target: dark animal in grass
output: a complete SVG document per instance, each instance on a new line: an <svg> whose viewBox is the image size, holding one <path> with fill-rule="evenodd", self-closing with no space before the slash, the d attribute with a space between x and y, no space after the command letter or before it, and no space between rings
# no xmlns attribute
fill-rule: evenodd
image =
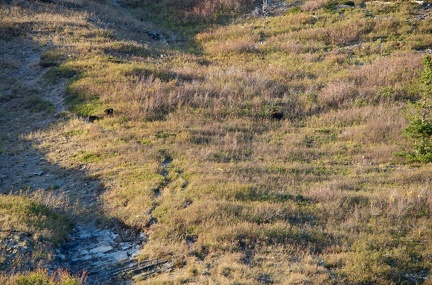
<svg viewBox="0 0 432 285"><path fill-rule="evenodd" d="M104 110L105 115L110 116L112 116L114 112L113 108L109 108Z"/></svg>
<svg viewBox="0 0 432 285"><path fill-rule="evenodd" d="M160 33L153 31L146 31L146 34L152 39L156 41L157 41L161 40L162 36Z"/></svg>
<svg viewBox="0 0 432 285"><path fill-rule="evenodd" d="M285 115L281 112L279 111L275 111L270 114L271 119L276 120L282 120L284 116Z"/></svg>
<svg viewBox="0 0 432 285"><path fill-rule="evenodd" d="M88 122L92 123L101 119L101 118L97 116L92 115L88 117Z"/></svg>

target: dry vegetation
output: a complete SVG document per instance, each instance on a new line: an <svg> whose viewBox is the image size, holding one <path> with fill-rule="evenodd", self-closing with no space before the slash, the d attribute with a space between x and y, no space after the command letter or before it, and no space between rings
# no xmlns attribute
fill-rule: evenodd
<svg viewBox="0 0 432 285"><path fill-rule="evenodd" d="M62 270L58 270L53 273L49 273L47 270L37 269L33 271L26 273L22 273L11 276L0 276L0 280L3 284L14 285L36 285L40 284L47 285L80 285L85 284L87 278L83 277L79 277L79 278L71 276L69 272Z"/></svg>
<svg viewBox="0 0 432 285"><path fill-rule="evenodd" d="M185 42L166 45L148 40L143 44L138 34L121 34L122 25L137 24L120 12L108 23L104 13L109 1L59 1L79 3L79 8L35 2L1 7L0 40L7 41L27 35L38 45L50 45L40 62L51 70L45 76L46 85L64 76L70 79L66 92L69 108L51 128L27 136L50 162L72 170L85 165L89 176L100 180L107 187L102 197L106 214L147 232L150 237L142 252L141 258L176 256L176 270L156 277L142 284L216 283L222 284L429 284L432 260L432 201L431 164L413 164L394 154L407 146L402 133L407 124L408 102L419 99L419 76L425 54L432 44L430 11L408 1L389 2L367 1L366 9L359 6L361 1L354 1L355 7L335 6L332 1L286 1L291 8L285 13L263 18L238 17L222 26L208 24L253 8L248 1L185 1L182 7L179 1L120 1L136 19L150 19L181 34ZM93 123L87 123L79 116L102 115L106 107L114 107L115 115ZM282 111L284 120L270 120L271 111Z"/></svg>
<svg viewBox="0 0 432 285"><path fill-rule="evenodd" d="M10 194L6 195L1 194L0 199L0 221L1 225L0 236L1 245L0 256L0 269L2 273L19 272L26 272L31 271L46 265L52 258L52 252L54 248L64 242L72 228L72 224L68 217L66 210L67 197L57 197L52 193L46 193L41 189L32 193L24 192L14 195ZM49 276L47 272L40 269L30 274L21 274L13 276L4 276L0 273L0 282L4 284L64 284L77 285L81 284L66 272L60 270L56 276ZM37 283L36 280L50 280L53 282ZM66 283L57 282L62 280Z"/></svg>

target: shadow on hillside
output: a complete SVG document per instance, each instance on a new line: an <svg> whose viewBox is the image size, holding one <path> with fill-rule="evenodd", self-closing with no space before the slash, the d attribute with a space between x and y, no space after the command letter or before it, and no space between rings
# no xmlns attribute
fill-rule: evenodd
<svg viewBox="0 0 432 285"><path fill-rule="evenodd" d="M101 190L101 184L97 181L90 178L84 169L65 169L58 165L48 162L47 153L41 152L35 148L39 142L29 140L28 136L37 131L49 129L61 120L56 113L56 109L50 99L56 99L64 96L64 91L55 88L64 86L64 82L59 79L59 86L54 85L45 85L40 82L41 76L47 69L40 66L40 56L47 47L42 46L23 37L16 37L2 43L2 51L5 57L1 59L2 71L0 75L1 80L0 87L0 116L2 132L1 137L2 145L0 163L2 173L1 185L2 193L15 192L21 189L36 189L41 188L56 191L63 189L67 192L76 189L75 179L87 188L92 188L94 193L86 195L93 195ZM58 91L56 95L54 91Z"/></svg>
<svg viewBox="0 0 432 285"><path fill-rule="evenodd" d="M195 35L216 26L222 26L230 24L235 19L251 12L255 9L261 9L262 1L240 1L233 8L225 7L221 4L214 4L223 6L213 12L202 9L200 1L184 3L180 2L158 1L142 1L142 2L123 0L119 1L115 0L107 0L107 7L114 8L114 12L109 12L105 10L97 10L93 11L97 18L92 22L100 28L112 32L116 39L132 41L144 44L148 44L157 51L153 54L163 51L179 51L183 53L191 53L197 55L201 55L203 51L199 44L194 39ZM90 8L82 6L82 10Z"/></svg>
<svg viewBox="0 0 432 285"><path fill-rule="evenodd" d="M140 246L144 239L139 230L127 226L122 222L103 215L102 206L98 196L105 191L104 185L98 180L90 176L84 164L69 168L50 162L49 153L41 150L41 142L34 139L34 133L61 126L63 119L58 110L57 101L63 101L67 78L60 78L49 83L43 82L43 76L51 67L46 67L40 62L43 52L53 48L52 44L44 45L32 40L27 36L37 24L15 25L0 21L0 115L0 194L20 194L24 190L30 193L39 189L44 190L39 192L46 194L45 202L56 209L59 203L63 204L58 211L70 212L70 219L76 226L69 239L54 255L54 259L48 265L46 260L22 260L23 264L6 261L11 267L2 269L6 271L31 270L41 265L54 269L61 267L69 268L75 275L87 269L91 285L98 280L104 284L116 275L115 271L108 268L117 268L119 260L127 264L134 262L133 256L138 254ZM27 255L31 247L23 247L22 254ZM10 255L2 253L2 257L6 258ZM50 150L60 152L61 146L56 150Z"/></svg>
<svg viewBox="0 0 432 285"><path fill-rule="evenodd" d="M2 142L0 152L0 193L15 193L23 189L33 190L38 189L46 189L52 192L67 193L71 207L76 204L86 204L97 213L99 205L98 196L105 191L104 185L89 175L84 164L73 168L66 168L48 161L48 153L44 153L37 147L40 142L31 141L27 138L34 132L47 130L61 124L63 119L58 113L58 107L51 100L64 101L66 82L78 73L53 74L59 78L42 83L43 75L59 66L67 58L61 57L54 62L41 64L41 56L45 51L63 47L54 45L52 41L46 41L46 45L32 39L44 38L50 30L37 20L33 19L18 23L0 21L1 56L0 61L0 120L1 128L0 141ZM150 32L155 26L130 17L127 10L118 5L116 1L110 1L112 7L118 9L110 12L118 17L112 18L102 10L98 11L88 10L101 5L93 3L66 0L57 2L47 1L23 2L19 1L1 4L2 14L14 13L15 7L32 14L32 9L43 11L48 10L53 13L57 11L62 13L87 12L89 17L86 21L107 32L112 32L121 40L133 40L139 42L151 42L155 52L141 46L123 45L103 50L107 55L138 56L150 56L159 57L161 49L177 49L178 45L165 44L161 38L156 38ZM163 81L178 79L182 81L197 80L185 74L147 69L132 70L131 76L153 76ZM82 25L82 22L71 25ZM64 30L59 28L59 34ZM166 27L161 28L166 32Z"/></svg>

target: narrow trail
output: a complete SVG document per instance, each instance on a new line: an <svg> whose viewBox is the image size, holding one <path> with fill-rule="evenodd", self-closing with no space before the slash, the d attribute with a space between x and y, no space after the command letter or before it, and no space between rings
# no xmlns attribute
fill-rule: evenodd
<svg viewBox="0 0 432 285"><path fill-rule="evenodd" d="M0 153L0 188L4 194L25 189L32 191L38 189L53 189L48 191L55 192L68 198L71 207L75 207L86 212L85 219L78 214L74 218L76 224L69 241L63 244L54 254L53 262L47 265L49 269L68 268L75 275L87 270L89 284L122 284L128 281L120 282L117 270L120 266L130 266L137 262L135 258L146 239L145 234L130 228L118 221L111 221L107 223L101 223L100 207L101 203L97 195L101 190L101 186L98 180L89 180L83 172L64 169L47 161L41 153L33 147L32 142L22 138L30 133L47 128L56 121L55 116L47 116L42 113L25 114L15 113L2 116L2 128L7 137L2 145L7 151ZM25 41L16 44L9 43L10 47L7 56L9 62L20 63L7 74L1 91L6 94L10 94L10 100L5 104L10 104L13 110L15 105L20 104L19 100L14 103L15 88L19 85L21 90L26 90L30 94L38 94L53 105L57 113L65 109L63 102L66 81L60 80L57 84L46 86L40 82L47 69L40 67L39 63L43 48L37 47L31 42Z"/></svg>
<svg viewBox="0 0 432 285"><path fill-rule="evenodd" d="M68 241L55 250L52 261L44 266L50 269L67 268L74 274L86 273L88 277L88 284L130 284L134 278L142 278L160 270L167 270L171 266L168 260L143 262L139 263L136 258L147 239L144 233L129 227L117 220L104 221L101 208L102 204L98 195L105 190L100 182L89 178L85 171L63 168L47 160L44 155L33 146L42 143L28 140L26 135L48 128L58 120L57 116L51 112L34 112L29 105L29 111L21 112L26 96L36 96L51 103L57 114L65 110L64 93L67 83L65 79L59 80L54 84L43 84L43 76L49 70L39 65L42 53L50 47L42 47L27 39L21 39L7 43L7 52L1 60L8 62L10 67L1 74L0 92L2 92L2 114L1 118L2 130L2 150L0 154L0 192L5 194L18 192L22 189L33 191L39 189L67 198L71 208L77 208L73 218L75 226Z"/></svg>
<svg viewBox="0 0 432 285"><path fill-rule="evenodd" d="M128 226L117 220L103 217L102 204L99 195L105 190L103 185L97 180L89 178L85 170L66 169L48 160L34 145L42 145L43 141L32 141L27 138L29 134L50 128L62 118L58 115L66 109L64 99L68 80L59 78L54 82L46 83L44 77L50 68L40 66L41 55L45 51L54 47L50 43L42 46L26 38L18 38L11 41L3 42L5 54L0 57L0 63L7 67L0 74L0 119L2 134L0 138L2 143L0 154L0 193L15 193L23 189L31 191L39 189L66 198L64 202L74 209L73 217L75 225L69 239L53 252L52 261L44 266L50 270L66 268L76 275L86 271L88 284L129 284L134 280L143 279L172 267L172 262L168 260L137 261L137 256L147 240L146 234ZM156 41L156 44L167 44L168 40L162 33L156 31L151 24L137 20L117 0L111 0L110 4L122 18L127 18L130 23L117 26L119 32L126 31L123 36L139 41ZM31 105L22 110L28 97L43 99L50 104L54 112L34 111ZM171 160L166 160L161 165L161 173L164 177L164 182L160 187L159 192L168 184L168 170ZM155 201L160 193L155 191ZM146 33L148 37L140 38ZM170 40L176 37L170 36Z"/></svg>
<svg viewBox="0 0 432 285"><path fill-rule="evenodd" d="M171 181L168 176L169 172L169 168L172 161L172 159L171 158L167 158L160 164L160 168L159 173L163 176L163 180L161 182L157 187L153 189L154 197L153 207L150 209L148 213L150 216L149 222L147 223L147 227L149 227L159 221L156 218L152 216L153 211L156 209L159 204L159 197L161 196L162 192L164 189Z"/></svg>

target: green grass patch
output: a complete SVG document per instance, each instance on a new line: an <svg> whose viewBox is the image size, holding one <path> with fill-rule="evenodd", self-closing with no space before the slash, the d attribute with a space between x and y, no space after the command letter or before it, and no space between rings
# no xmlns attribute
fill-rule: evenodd
<svg viewBox="0 0 432 285"><path fill-rule="evenodd" d="M73 155L73 157L76 157L78 161L82 162L83 163L93 163L100 162L103 158L101 154L100 153L84 151L80 151L79 153Z"/></svg>
<svg viewBox="0 0 432 285"><path fill-rule="evenodd" d="M69 88L68 87L67 92L68 95L65 101L68 106L70 111L78 115L85 116L89 116L93 114L100 108L101 104L101 103L98 97L94 97L90 99L86 97L85 96L85 95L78 92L77 91L73 91Z"/></svg>
<svg viewBox="0 0 432 285"><path fill-rule="evenodd" d="M57 199L49 199L51 204L44 203L46 194L40 190L28 195L18 194L0 195L0 222L2 225L0 233L0 266L1 272L17 273L23 270L27 270L48 264L51 260L53 250L67 239L72 229L72 222L69 215L66 211L65 206L60 203L54 202ZM24 276L15 275L9 276L0 276L0 280L19 280ZM9 283L7 282L3 284L48 284L46 283ZM36 280L32 277L25 282L34 282L29 280Z"/></svg>
<svg viewBox="0 0 432 285"><path fill-rule="evenodd" d="M64 51L58 48L56 49L52 49L47 51L42 54L40 60L39 65L42 67L46 67L57 66L61 64L67 57Z"/></svg>
<svg viewBox="0 0 432 285"><path fill-rule="evenodd" d="M54 105L50 102L44 99L34 96L30 98L29 98L23 102L23 107L33 112L45 112L50 113L55 111L55 109Z"/></svg>
<svg viewBox="0 0 432 285"><path fill-rule="evenodd" d="M43 77L50 81L54 81L59 78L72 78L78 75L79 73L76 69L71 66L63 65L63 64L59 66L54 66L47 71Z"/></svg>
<svg viewBox="0 0 432 285"><path fill-rule="evenodd" d="M38 269L27 273L16 274L11 276L0 276L0 280L3 284L14 285L82 285L86 283L85 280L86 279L85 275L81 276L74 276L65 270L57 270L51 273L48 272L48 270Z"/></svg>
<svg viewBox="0 0 432 285"><path fill-rule="evenodd" d="M67 215L55 210L51 207L43 204L40 200L29 197L13 195L0 195L0 218L4 226L2 230L6 230L22 232L30 234L37 239L38 237L42 240L46 240L55 244L62 242L66 238L72 227Z"/></svg>
<svg viewBox="0 0 432 285"><path fill-rule="evenodd" d="M113 43L112 43L110 48L105 49L105 52L110 53L115 52L123 54L129 56L137 56L146 58L149 57L158 55L154 51L150 51L149 49L145 47L140 45L136 45L128 43L119 42L115 42Z"/></svg>

